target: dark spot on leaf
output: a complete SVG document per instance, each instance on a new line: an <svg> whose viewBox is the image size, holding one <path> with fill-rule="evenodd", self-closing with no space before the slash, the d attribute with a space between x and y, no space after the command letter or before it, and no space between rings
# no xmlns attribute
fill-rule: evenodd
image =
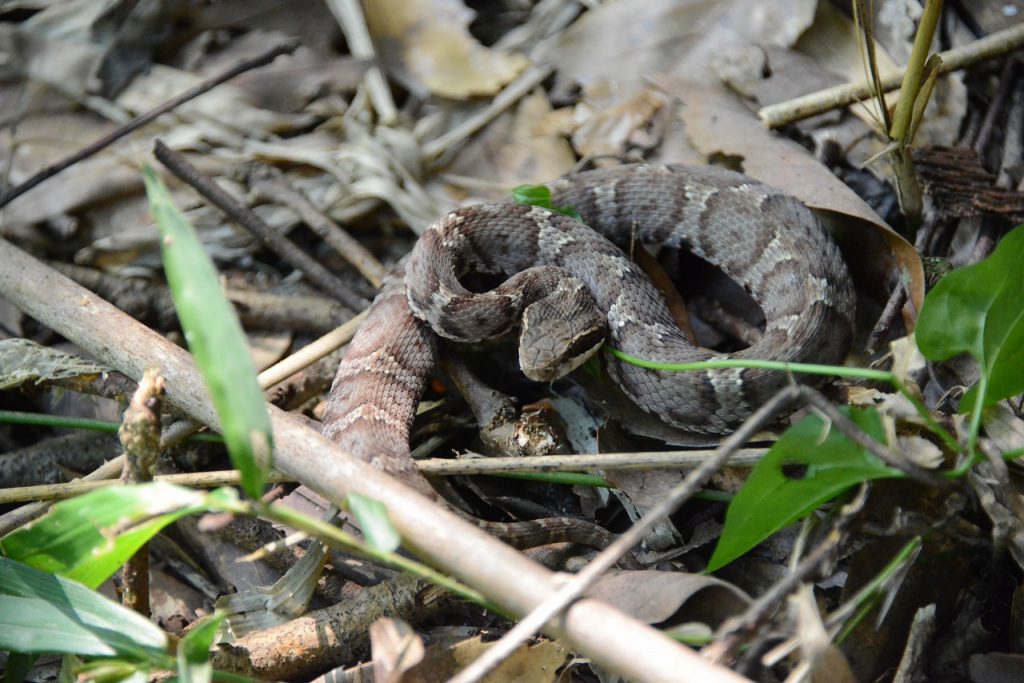
<svg viewBox="0 0 1024 683"><path fill-rule="evenodd" d="M780 468L782 473L787 479L794 480L802 480L807 476L808 470L807 464L802 462L791 462L789 463L783 463Z"/></svg>

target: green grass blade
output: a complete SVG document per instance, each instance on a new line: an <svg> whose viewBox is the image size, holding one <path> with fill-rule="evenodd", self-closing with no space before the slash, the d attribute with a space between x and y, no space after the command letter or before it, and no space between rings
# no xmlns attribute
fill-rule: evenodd
<svg viewBox="0 0 1024 683"><path fill-rule="evenodd" d="M89 656L121 656L144 660L164 657L168 638L161 629L143 617L76 582L40 571L6 558L0 558L0 649L24 653L75 654Z"/></svg>
<svg viewBox="0 0 1024 683"><path fill-rule="evenodd" d="M178 647L177 658L179 678L180 683L211 683L213 669L210 660L210 649L217 634L221 624L226 617L225 613L218 612L190 630L182 639Z"/></svg>
<svg viewBox="0 0 1024 683"><path fill-rule="evenodd" d="M241 326L218 281L217 273L188 220L174 205L165 186L152 168L146 165L143 174L151 211L161 232L164 268L185 337L210 392L212 401L221 422L220 426L233 464L241 473L243 489L249 497L260 496L271 462L272 440L270 421Z"/></svg>

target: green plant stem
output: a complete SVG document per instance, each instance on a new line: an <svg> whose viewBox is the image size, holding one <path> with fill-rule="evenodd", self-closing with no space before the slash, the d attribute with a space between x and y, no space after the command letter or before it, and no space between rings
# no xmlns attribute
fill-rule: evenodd
<svg viewBox="0 0 1024 683"><path fill-rule="evenodd" d="M257 502L240 502L241 509L235 511L243 514L256 515L281 523L312 535L331 545L340 546L346 550L357 552L373 560L408 573L482 606L495 613L511 618L503 609L487 600L484 596L453 579L413 560L394 553L377 550L331 524L280 506L273 506Z"/></svg>
<svg viewBox="0 0 1024 683"><path fill-rule="evenodd" d="M522 480L535 481L552 484L557 484L595 488L616 488L613 484L599 476L582 473L570 472L494 472L491 476Z"/></svg>
<svg viewBox="0 0 1024 683"><path fill-rule="evenodd" d="M861 379L888 383L909 400L929 427L952 450L957 451L961 448L955 438L942 428L926 408L894 374L888 371L817 364L797 363L750 359L725 359L702 361L687 363L663 363L639 358L606 345L602 348L617 358L631 364L649 369L673 372L688 371L697 371L711 369L754 368L786 372Z"/></svg>
<svg viewBox="0 0 1024 683"><path fill-rule="evenodd" d="M76 429L110 433L117 433L121 423L116 422L77 417L70 417L36 413L0 410L0 424L15 424L55 428ZM212 433L201 433L189 436L187 440L209 443L223 443L223 439L220 435Z"/></svg>
<svg viewBox="0 0 1024 683"><path fill-rule="evenodd" d="M890 138L905 144L910 144L906 138L909 128L915 103L921 86L923 70L928 57L932 40L941 12L943 4L941 0L927 0L918 28L910 57L905 72L890 131Z"/></svg>
<svg viewBox="0 0 1024 683"><path fill-rule="evenodd" d="M967 457L962 465L950 472L950 476L963 476L978 459L977 442L987 389L988 377L986 372L981 372L976 387L976 398L969 429L967 447Z"/></svg>
<svg viewBox="0 0 1024 683"><path fill-rule="evenodd" d="M850 603L859 606L856 613L850 621L845 624L842 630L835 640L837 644L842 642L862 620L866 617L873 605L878 592L900 571L907 561L920 550L922 543L921 537L915 536L906 543L877 575L851 598Z"/></svg>

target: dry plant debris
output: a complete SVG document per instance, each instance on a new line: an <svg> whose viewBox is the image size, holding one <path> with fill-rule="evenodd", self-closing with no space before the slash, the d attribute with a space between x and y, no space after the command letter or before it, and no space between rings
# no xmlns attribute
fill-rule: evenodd
<svg viewBox="0 0 1024 683"><path fill-rule="evenodd" d="M2 185L0 215L0 646L7 676L39 680L60 665L25 654L76 654L92 666L64 671L89 680L172 670L199 679L214 669L267 679L430 680L1013 681L1024 678L1024 507L1021 496L1024 289L1020 283L1024 108L1022 3L875 0L857 26L844 3L816 0L462 2L458 0L187 1L25 0L0 7ZM790 387L722 445L670 429L631 404L599 371L542 386L520 375L511 343L444 346L445 365L421 404L411 443L438 491L457 508L496 521L572 516L619 536L603 552L561 542L515 552L320 438L316 424L340 357L387 275L431 222L456 207L506 198L513 187L625 162L713 164L738 170L800 198L828 225L850 268L858 292L858 341L828 391ZM185 346L196 332L179 322L167 248L142 182L147 163L169 188L163 201L188 221L220 274L210 297L222 290L240 318L274 433L277 468L256 500L231 493L262 479L235 473L218 438L189 438L205 425L227 431ZM688 258L639 257L691 325L700 344L728 351L759 334L760 314L722 275ZM893 143L876 133L897 99L867 97L900 82L905 64L933 54L934 89L920 103L912 156L898 166L880 157ZM901 214L893 188L910 169L924 193L922 224ZM153 482L106 489L139 454L160 453ZM44 619L61 592L106 631L81 633L81 620ZM925 12L941 12L932 45L914 45ZM863 86L868 38L883 87ZM99 595L110 588L150 621ZM424 564L393 552L398 537ZM126 476L148 482L149 460ZM121 448L115 431L143 434ZM789 405L803 408L782 422L775 412Z"/></svg>

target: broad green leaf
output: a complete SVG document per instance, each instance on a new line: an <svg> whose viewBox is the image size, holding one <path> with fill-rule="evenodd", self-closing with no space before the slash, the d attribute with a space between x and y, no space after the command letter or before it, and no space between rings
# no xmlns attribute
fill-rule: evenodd
<svg viewBox="0 0 1024 683"><path fill-rule="evenodd" d="M167 525L186 514L202 509L206 498L205 494L165 483L156 482L131 486L110 486L56 504L48 514L35 522L12 533L0 540L0 550L5 556L36 568L80 581L90 587L97 587L110 576L145 543Z"/></svg>
<svg viewBox="0 0 1024 683"><path fill-rule="evenodd" d="M836 429L829 429L820 417L812 415L788 429L752 471L749 477L728 508L720 540L709 562L708 571L714 571L740 556L774 533L805 516L819 506L852 486L868 480L903 476L901 472L889 467L876 457L861 448ZM879 416L875 410L852 409L849 416L876 440L883 441L883 430Z"/></svg>
<svg viewBox="0 0 1024 683"><path fill-rule="evenodd" d="M222 292L214 266L184 215L175 207L165 186L151 167L145 166L143 174L151 211L160 229L164 268L185 337L206 383L221 423L221 429L233 464L241 473L243 488L248 496L256 499L260 495L271 463L272 439L270 421L241 326L231 306Z"/></svg>
<svg viewBox="0 0 1024 683"><path fill-rule="evenodd" d="M554 206L550 189L542 185L522 185L515 187L512 191L513 199L517 204L537 206L568 216L577 220L582 220L580 215L573 207L558 207Z"/></svg>
<svg viewBox="0 0 1024 683"><path fill-rule="evenodd" d="M386 506L381 502L357 493L350 493L347 498L349 509L355 517L366 541L371 547L384 552L392 552L399 547L401 540L400 535L393 525L388 515Z"/></svg>
<svg viewBox="0 0 1024 683"><path fill-rule="evenodd" d="M209 656L211 647L221 624L227 615L221 611L201 621L203 622L191 629L182 639L178 648L177 657L179 680L183 683L210 683L213 671Z"/></svg>
<svg viewBox="0 0 1024 683"><path fill-rule="evenodd" d="M961 268L945 276L926 297L917 320L916 339L923 356L934 361L939 361L967 352L977 360L981 371L988 380L983 407L1024 391L1024 278L1019 270L1024 259L1024 225L1005 235L991 255L981 262ZM974 388L960 402L964 411L974 409L976 398Z"/></svg>
<svg viewBox="0 0 1024 683"><path fill-rule="evenodd" d="M150 621L75 581L40 571L6 558L0 558L0 650L28 653L74 654L88 656L120 656L140 660L151 660L163 657L167 646L167 635Z"/></svg>

